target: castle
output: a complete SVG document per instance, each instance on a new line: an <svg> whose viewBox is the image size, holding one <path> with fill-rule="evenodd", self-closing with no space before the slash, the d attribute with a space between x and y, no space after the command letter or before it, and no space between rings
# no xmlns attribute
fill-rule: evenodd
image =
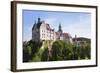
<svg viewBox="0 0 100 73"><path fill-rule="evenodd" d="M32 28L32 40L36 42L50 40L54 41L59 40L63 40L67 42L72 42L72 38L70 34L65 32L63 32L61 25L60 23L59 25L57 33L54 29L51 28L49 24L44 21L41 21L41 19L39 17L37 23L36 20Z"/></svg>

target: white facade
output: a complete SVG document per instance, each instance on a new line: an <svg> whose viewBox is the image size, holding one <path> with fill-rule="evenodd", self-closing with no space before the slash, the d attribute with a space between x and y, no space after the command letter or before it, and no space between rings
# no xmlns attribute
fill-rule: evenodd
<svg viewBox="0 0 100 73"><path fill-rule="evenodd" d="M32 40L35 41L40 41L51 40L55 41L56 40L63 40L72 42L72 38L69 33L63 33L61 27L61 25L59 25L59 27L58 32L55 32L54 29L51 28L49 24L44 21L40 21L40 18L38 18L38 22L37 23L35 22L32 29Z"/></svg>
<svg viewBox="0 0 100 73"><path fill-rule="evenodd" d="M54 35L55 37L54 33L54 30L50 28L49 24L48 24L43 21L40 27L40 39L43 40L54 40Z"/></svg>

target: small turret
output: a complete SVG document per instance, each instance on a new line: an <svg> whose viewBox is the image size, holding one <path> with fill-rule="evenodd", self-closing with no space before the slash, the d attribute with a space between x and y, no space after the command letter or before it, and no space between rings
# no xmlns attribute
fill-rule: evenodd
<svg viewBox="0 0 100 73"><path fill-rule="evenodd" d="M41 18L38 18L38 22L39 24L41 20L39 19Z"/></svg>
<svg viewBox="0 0 100 73"><path fill-rule="evenodd" d="M62 28L60 23L59 26L58 32L62 33Z"/></svg>

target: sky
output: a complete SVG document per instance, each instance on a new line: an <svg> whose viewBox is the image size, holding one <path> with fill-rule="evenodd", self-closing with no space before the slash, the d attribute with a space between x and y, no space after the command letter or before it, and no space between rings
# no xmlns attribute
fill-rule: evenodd
<svg viewBox="0 0 100 73"><path fill-rule="evenodd" d="M55 29L55 31L58 31L58 27L60 23L61 24L63 32L69 33L74 39L75 35L77 35L77 37L82 37L91 38L91 15L90 13L82 12L64 12L48 11L43 11L27 10L23 10L22 16L23 26L22 33L23 31L23 41L27 41L31 39L32 39L32 28L36 20L37 23L38 18L41 18L41 21L44 21L49 24L51 28Z"/></svg>

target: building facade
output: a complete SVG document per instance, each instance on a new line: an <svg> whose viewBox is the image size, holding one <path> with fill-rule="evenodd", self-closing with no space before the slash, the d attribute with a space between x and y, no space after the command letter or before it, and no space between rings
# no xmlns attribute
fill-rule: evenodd
<svg viewBox="0 0 100 73"><path fill-rule="evenodd" d="M73 38L73 41L75 45L79 47L83 47L84 45L84 47L91 43L91 40L89 38L79 37L78 38L75 34L75 38Z"/></svg>
<svg viewBox="0 0 100 73"><path fill-rule="evenodd" d="M65 32L63 33L62 29L61 24L59 24L58 31L57 32L49 26L51 25L45 22L46 21L41 21L41 20L39 17L37 23L36 20L32 28L32 40L37 42L40 41L51 40L55 41L56 40L64 40L68 42L72 42L72 38L70 34Z"/></svg>

